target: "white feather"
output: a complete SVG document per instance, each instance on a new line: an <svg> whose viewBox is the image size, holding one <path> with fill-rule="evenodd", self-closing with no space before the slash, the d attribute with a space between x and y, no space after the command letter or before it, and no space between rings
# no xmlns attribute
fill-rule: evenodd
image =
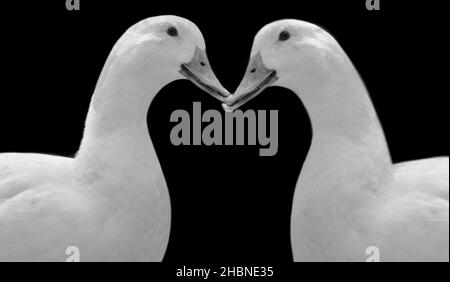
<svg viewBox="0 0 450 282"><path fill-rule="evenodd" d="M416 161L393 165L381 126L366 89L354 66L334 38L316 25L296 20L282 20L268 25L259 32L255 39L252 54L260 53L267 68L276 70L279 78L275 85L289 88L297 94L305 105L311 119L313 134L311 147L300 174L294 197L291 221L291 238L295 261L365 261L368 257L366 250L372 250L372 246L378 248L380 261L449 261L449 158L445 157ZM283 29L291 34L290 39L280 43L278 36Z"/></svg>
<svg viewBox="0 0 450 282"><path fill-rule="evenodd" d="M81 148L75 159L35 154L0 154L0 261L63 261L67 259L66 249L71 246L79 248L81 261L160 261L163 257L168 243L170 227L170 202L166 183L147 128L147 111L153 98L163 86L172 81L181 78L176 67L192 58L196 46L204 46L203 38L195 25L181 18L170 16L145 19L128 30L111 53L100 76L90 107ZM170 39L165 32L169 23L176 25L183 34L183 40ZM158 38L158 42L152 42L152 38Z"/></svg>

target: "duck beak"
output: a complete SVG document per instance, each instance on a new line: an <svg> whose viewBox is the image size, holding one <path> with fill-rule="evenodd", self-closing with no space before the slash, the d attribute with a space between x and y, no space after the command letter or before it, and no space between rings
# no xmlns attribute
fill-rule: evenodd
<svg viewBox="0 0 450 282"><path fill-rule="evenodd" d="M221 102L225 102L230 93L221 85L219 81L216 77L210 65L205 51L197 47L193 58L190 62L181 65L180 73L195 84L200 88L208 93L215 98L221 101Z"/></svg>
<svg viewBox="0 0 450 282"><path fill-rule="evenodd" d="M266 88L273 84L278 78L275 70L271 70L266 67L263 62L260 54L259 53L252 57L247 68L245 75L239 86L235 92L232 96L228 97L227 101L223 104L223 108L227 111L232 111L238 108L249 101L260 93Z"/></svg>

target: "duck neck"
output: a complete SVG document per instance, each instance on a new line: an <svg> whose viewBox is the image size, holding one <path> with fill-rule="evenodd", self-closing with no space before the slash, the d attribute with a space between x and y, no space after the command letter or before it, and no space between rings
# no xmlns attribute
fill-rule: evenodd
<svg viewBox="0 0 450 282"><path fill-rule="evenodd" d="M86 186L90 186L92 182L103 178L107 175L121 176L121 179L133 179L133 183L142 179L142 187L147 186L155 177L162 178L162 172L149 133L147 123L147 113L152 100L162 87L169 82L156 72L154 76L147 72L137 71L109 58L98 81L90 106L86 122L83 139L78 153L75 159ZM120 186L117 193L109 191L105 194L125 194L133 197L138 191L131 193ZM114 189L114 185L106 185L110 189ZM120 183L123 187L134 186ZM154 175L145 171L155 172Z"/></svg>
<svg viewBox="0 0 450 282"><path fill-rule="evenodd" d="M298 187L301 201L293 209L300 209L305 212L328 216L332 218L362 208L371 198L383 193L392 177L390 156L382 129L371 101L363 83L354 67L346 55L327 63L328 75L303 80L299 87L292 88L300 97L304 103L310 117L312 125L313 137L311 146L301 172Z"/></svg>

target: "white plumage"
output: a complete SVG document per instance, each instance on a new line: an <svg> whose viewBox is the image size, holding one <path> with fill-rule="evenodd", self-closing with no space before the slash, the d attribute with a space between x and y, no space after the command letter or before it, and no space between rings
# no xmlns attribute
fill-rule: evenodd
<svg viewBox="0 0 450 282"><path fill-rule="evenodd" d="M313 138L310 150L302 168L295 191L291 220L291 240L295 261L366 261L373 246L378 248L380 261L449 261L449 158L445 157L408 162L394 165L391 160L383 132L365 86L348 57L333 37L316 25L296 20L283 20L266 25L255 37L248 71L237 91L224 106L227 110L235 109L258 94L254 89L262 89L270 85L285 87L296 93L305 105L312 123Z"/></svg>
<svg viewBox="0 0 450 282"><path fill-rule="evenodd" d="M0 154L0 261L64 261L67 257L66 250L70 245L79 248L81 261L159 261L163 258L169 238L171 211L167 186L147 129L147 111L152 100L162 87L174 80L186 78L179 73L181 65L190 62L198 50L205 50L202 34L194 24L182 18L171 16L162 16L147 19L131 27L121 38L113 49L105 65L96 87L88 114L84 136L79 152L74 159L38 154ZM169 27L176 28L177 32L167 33Z"/></svg>

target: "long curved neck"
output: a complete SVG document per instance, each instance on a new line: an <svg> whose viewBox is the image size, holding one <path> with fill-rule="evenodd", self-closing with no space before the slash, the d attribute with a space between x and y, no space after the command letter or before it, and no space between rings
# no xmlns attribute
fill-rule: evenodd
<svg viewBox="0 0 450 282"><path fill-rule="evenodd" d="M373 234L370 223L373 219L370 215L379 199L383 197L392 180L392 165L384 135L368 94L359 76L348 58L343 56L329 63L329 75L318 78L300 79L304 82L291 89L300 96L309 114L312 125L313 135L311 147L302 168L295 192L291 218L291 234L293 241L293 250L297 260L340 260L344 258L352 260L363 261L366 248L374 241L369 234Z"/></svg>
<svg viewBox="0 0 450 282"><path fill-rule="evenodd" d="M342 51L341 56L333 58L327 62L328 75L307 79L297 78L303 82L291 87L304 103L312 123L313 138L310 150L303 166L298 186L302 194L306 196L302 204L310 206L316 203L315 199L326 199L337 202L335 206L344 209L354 209L364 205L364 200L383 192L392 177L391 166L391 161L384 135L374 108L364 85L356 70L346 55ZM327 205L334 205L328 201ZM310 201L308 205L308 196Z"/></svg>
<svg viewBox="0 0 450 282"><path fill-rule="evenodd" d="M149 71L141 72L129 67L125 63L110 55L99 79L90 106L85 127L84 136L78 153L75 159L81 174L87 183L105 175L121 175L125 179L140 179L133 174L141 173L147 177L154 177L142 171L161 171L159 163L147 128L147 113L152 100L159 91L168 82L157 70L153 76ZM133 167L134 172L130 171L129 167Z"/></svg>
<svg viewBox="0 0 450 282"><path fill-rule="evenodd" d="M86 154L92 154L101 153L101 149L95 144L104 143L124 142L120 139L140 138L149 139L147 125L147 114L150 104L154 97L164 85L168 83L161 71L153 71L146 69L138 68L134 65L126 60L116 55L112 51L102 71L92 98L85 126L84 134L78 155L80 158Z"/></svg>

